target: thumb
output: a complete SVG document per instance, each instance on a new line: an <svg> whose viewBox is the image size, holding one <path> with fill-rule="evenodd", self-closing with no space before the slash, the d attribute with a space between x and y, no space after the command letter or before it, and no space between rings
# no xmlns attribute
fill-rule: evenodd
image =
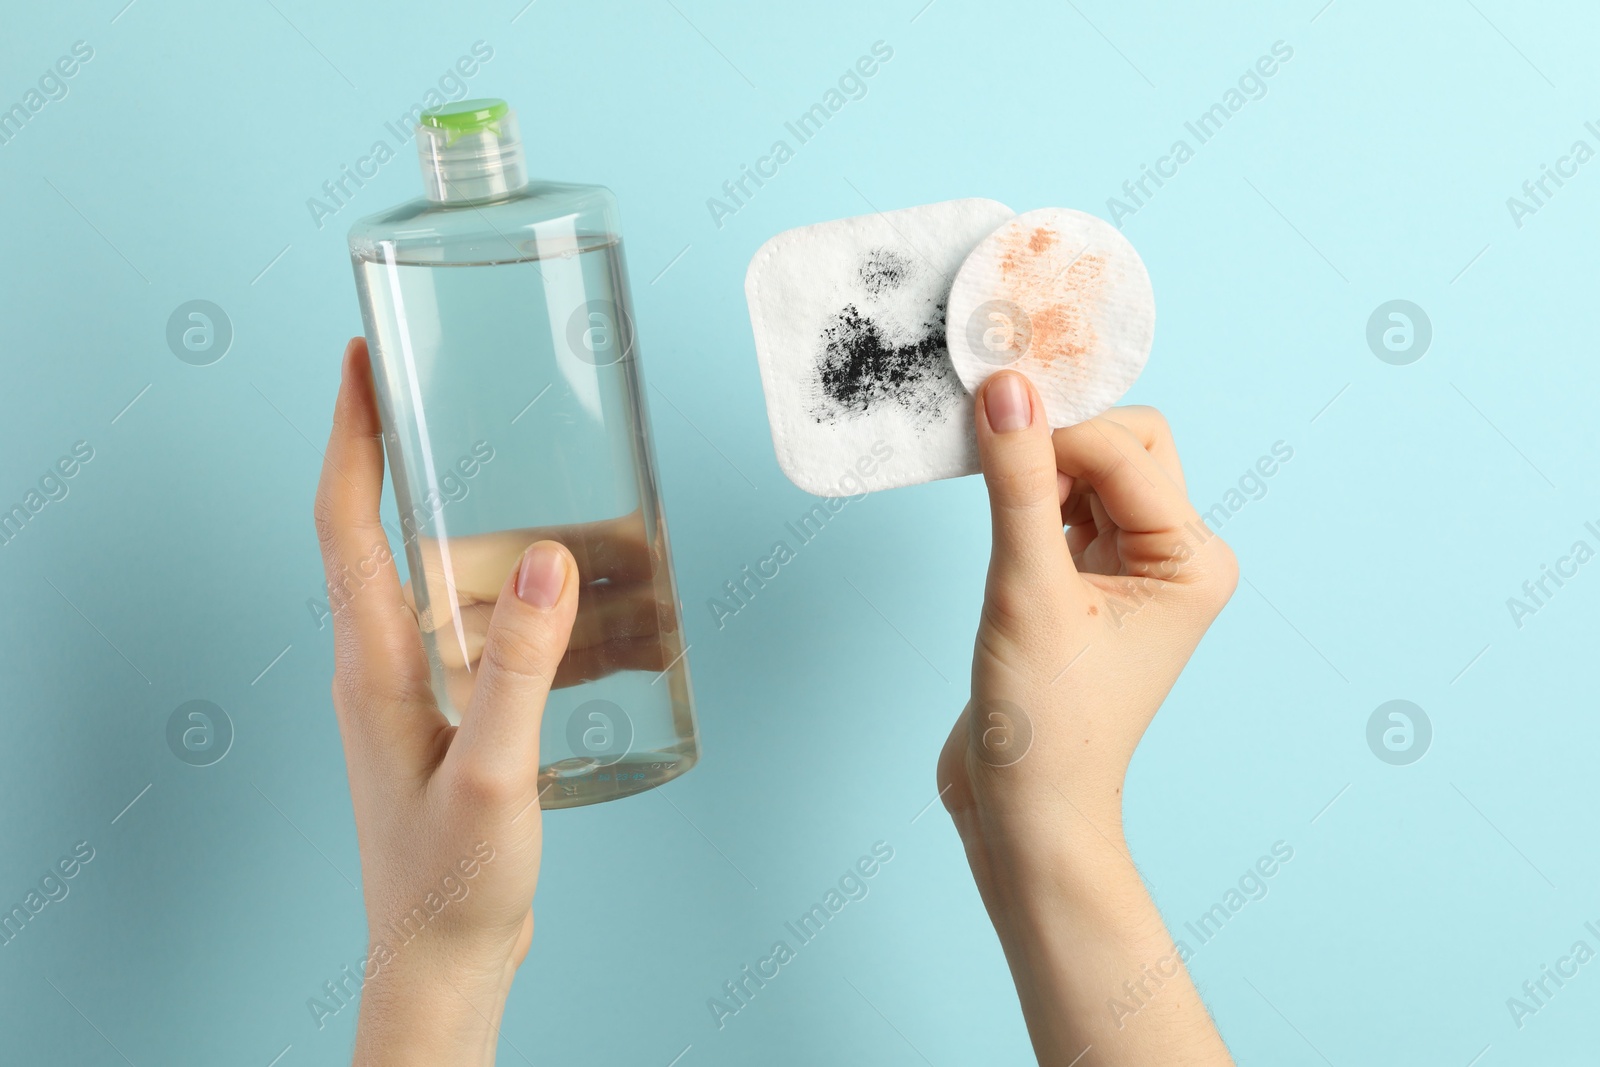
<svg viewBox="0 0 1600 1067"><path fill-rule="evenodd" d="M1064 534L1056 458L1042 400L1029 380L1014 371L999 371L984 383L976 408L976 428L980 459L991 505L993 540L989 578L989 596L992 603L997 593L1009 594L1007 599L1039 596L1045 589L1063 590L1075 572Z"/></svg>
<svg viewBox="0 0 1600 1067"><path fill-rule="evenodd" d="M561 543L544 539L528 547L500 592L488 627L472 696L448 755L467 778L495 788L510 799L523 798L537 786L539 737L544 707L558 666L566 651L576 613L578 598L577 568L570 552Z"/></svg>

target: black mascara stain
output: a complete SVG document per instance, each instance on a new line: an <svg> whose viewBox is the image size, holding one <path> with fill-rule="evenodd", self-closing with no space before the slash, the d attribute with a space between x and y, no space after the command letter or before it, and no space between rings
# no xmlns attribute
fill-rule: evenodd
<svg viewBox="0 0 1600 1067"><path fill-rule="evenodd" d="M899 288L913 268L913 263L891 249L875 249L867 253L858 271L861 283L869 294L880 295Z"/></svg>
<svg viewBox="0 0 1600 1067"><path fill-rule="evenodd" d="M892 403L914 414L934 416L944 407L953 391L953 370L944 347L943 303L939 304L932 321L923 323L917 339L899 346L886 341L882 325L851 303L835 315L822 332L823 349L819 366L820 385L828 403L820 404L814 412L817 422L834 421L845 416L865 414L881 404Z"/></svg>

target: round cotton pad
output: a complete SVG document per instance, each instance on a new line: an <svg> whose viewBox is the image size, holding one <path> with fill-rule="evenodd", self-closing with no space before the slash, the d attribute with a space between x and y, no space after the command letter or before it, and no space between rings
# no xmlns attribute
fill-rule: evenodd
<svg viewBox="0 0 1600 1067"><path fill-rule="evenodd" d="M991 373L1010 368L1027 376L1039 390L1052 429L1072 425L1103 413L1127 392L1145 365L1154 336L1154 303L1148 272L1132 245L1110 224L1094 216L1068 209L1046 208L1018 215L985 238L962 263L951 289L946 318L947 348L960 381L974 396Z"/></svg>

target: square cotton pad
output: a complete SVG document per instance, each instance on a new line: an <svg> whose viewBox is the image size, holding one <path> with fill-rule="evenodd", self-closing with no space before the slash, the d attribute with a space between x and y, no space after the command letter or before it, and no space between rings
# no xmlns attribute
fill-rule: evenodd
<svg viewBox="0 0 1600 1067"><path fill-rule="evenodd" d="M972 399L958 377L945 348L945 311L952 281L969 252L1014 214L1008 207L987 199L965 199L805 226L778 234L760 247L749 266L745 286L775 449L780 466L795 485L818 496L840 496L978 472Z"/></svg>

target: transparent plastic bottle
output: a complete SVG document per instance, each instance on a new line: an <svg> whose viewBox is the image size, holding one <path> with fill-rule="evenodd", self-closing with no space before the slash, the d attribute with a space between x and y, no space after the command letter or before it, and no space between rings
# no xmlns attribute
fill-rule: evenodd
<svg viewBox="0 0 1600 1067"><path fill-rule="evenodd" d="M515 115L502 100L467 100L423 113L416 135L427 196L357 222L349 236L409 573L404 595L418 618L440 707L454 723L469 700L494 599L527 545L541 538L559 539L574 553L582 580L577 624L545 712L540 745L542 807L568 807L627 796L672 779L693 767L698 751L682 624L659 497L614 197L605 187L528 181Z"/></svg>

